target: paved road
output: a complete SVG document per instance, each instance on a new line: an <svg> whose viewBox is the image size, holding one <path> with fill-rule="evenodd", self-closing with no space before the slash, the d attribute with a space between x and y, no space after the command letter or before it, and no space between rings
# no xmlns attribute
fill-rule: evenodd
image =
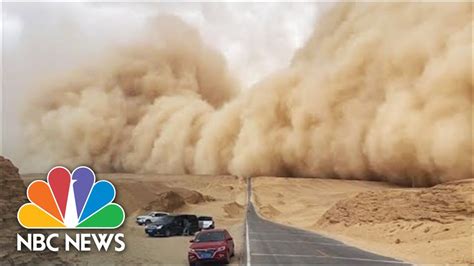
<svg viewBox="0 0 474 266"><path fill-rule="evenodd" d="M259 217L250 200L247 211L246 232L246 252L243 264L250 265L315 265L313 264L340 265L411 265L394 259L367 252L340 242L311 232L277 224L266 220ZM251 192L251 185L249 180L249 197Z"/></svg>

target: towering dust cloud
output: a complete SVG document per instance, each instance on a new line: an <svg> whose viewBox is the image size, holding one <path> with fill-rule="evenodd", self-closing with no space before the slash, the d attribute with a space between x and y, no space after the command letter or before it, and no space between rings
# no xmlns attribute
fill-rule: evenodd
<svg viewBox="0 0 474 266"><path fill-rule="evenodd" d="M301 176L314 177L381 180L408 185L430 185L457 179L472 178L472 55L473 45L472 38L473 16L471 3L456 4L400 3L394 4L339 4L323 15L306 45L296 53L291 64L237 96L238 86L226 69L223 57L202 43L197 32L175 18L163 18L158 21L155 41L120 51L100 68L65 79L36 99L26 121L32 156L45 163L45 168L53 163L90 165L98 171L121 171L143 173L177 173Z"/></svg>

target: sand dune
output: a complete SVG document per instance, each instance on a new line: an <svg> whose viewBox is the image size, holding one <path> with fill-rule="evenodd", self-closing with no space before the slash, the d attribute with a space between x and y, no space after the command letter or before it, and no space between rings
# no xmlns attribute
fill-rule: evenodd
<svg viewBox="0 0 474 266"><path fill-rule="evenodd" d="M416 263L474 263L473 252L473 206L474 184L472 179L444 184L429 188L403 188L378 182L337 180L258 177L253 180L253 200L260 214L266 218L280 223L287 224L325 234L361 248Z"/></svg>
<svg viewBox="0 0 474 266"><path fill-rule="evenodd" d="M263 177L253 178L252 185L254 193L253 198L256 207L262 210L262 214L267 218L276 220L286 224L302 226L309 229L329 208L339 200L362 191L370 190L376 188L382 189L396 187L385 183L362 181L298 178L292 180L285 178Z"/></svg>

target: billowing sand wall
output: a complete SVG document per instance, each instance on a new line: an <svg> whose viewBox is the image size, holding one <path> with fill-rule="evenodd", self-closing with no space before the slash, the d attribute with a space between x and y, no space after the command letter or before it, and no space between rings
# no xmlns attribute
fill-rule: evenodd
<svg viewBox="0 0 474 266"><path fill-rule="evenodd" d="M472 177L472 29L473 23L472 4L424 3L345 4L337 4L317 22L314 33L305 46L296 53L291 64L242 93L238 94L238 86L226 67L222 56L202 43L196 31L176 18L166 17L159 19L152 40L118 52L115 58L104 60L104 64L53 83L52 88L33 100L26 124L32 162L45 168L57 163L69 165L87 164L99 171L120 171L144 173L269 175L381 180L408 185L430 185L452 180Z"/></svg>

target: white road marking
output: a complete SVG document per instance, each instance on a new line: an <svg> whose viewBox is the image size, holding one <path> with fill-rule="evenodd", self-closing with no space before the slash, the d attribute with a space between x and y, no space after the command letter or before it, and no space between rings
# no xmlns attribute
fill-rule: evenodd
<svg viewBox="0 0 474 266"><path fill-rule="evenodd" d="M312 241L297 241L279 240L275 240L267 239L269 240L255 239L250 239L251 241L260 242L273 242L290 243L304 243L320 245L331 246L346 246L343 244L336 244L320 242Z"/></svg>
<svg viewBox="0 0 474 266"><path fill-rule="evenodd" d="M375 262L379 262L397 264L405 264L407 263L398 261L380 260L371 259L357 258L346 257L330 256L321 256L315 255L295 254L275 254L257 253L253 253L250 255L255 256L267 256L288 257L296 257L317 258L321 258L336 259L347 260L362 261Z"/></svg>
<svg viewBox="0 0 474 266"><path fill-rule="evenodd" d="M250 247L249 235L248 220L248 209L251 203L251 190L250 185L251 187L251 181L250 176L247 181L248 182L247 201L247 211L246 216L247 216L245 221L246 227L245 232L246 230L246 264L247 266L251 266L251 258Z"/></svg>
<svg viewBox="0 0 474 266"><path fill-rule="evenodd" d="M308 236L308 233L283 233L265 232L253 232L250 234L255 235L268 235L291 236ZM324 238L318 236L310 235L313 238Z"/></svg>
<svg viewBox="0 0 474 266"><path fill-rule="evenodd" d="M323 256L328 257L329 257L329 255L321 250L319 249L315 249L315 250L323 255Z"/></svg>
<svg viewBox="0 0 474 266"><path fill-rule="evenodd" d="M248 222L246 219L246 243L247 257L246 255L247 259L247 266L250 266L251 265L250 258L251 257L250 252L250 246L248 226Z"/></svg>

